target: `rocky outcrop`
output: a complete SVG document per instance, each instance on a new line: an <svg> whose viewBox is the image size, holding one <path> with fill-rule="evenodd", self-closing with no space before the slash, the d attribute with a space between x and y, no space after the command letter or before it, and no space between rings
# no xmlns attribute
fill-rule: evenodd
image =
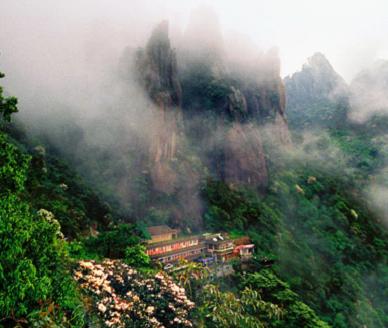
<svg viewBox="0 0 388 328"><path fill-rule="evenodd" d="M165 108L179 107L181 102L181 89L177 74L177 64L175 52L171 47L168 32L168 22L163 20L154 30L147 44L145 51L143 51L139 59L139 68L141 69L144 85L152 100L159 106L164 109Z"/></svg>
<svg viewBox="0 0 388 328"><path fill-rule="evenodd" d="M285 92L283 83L280 77L280 65L277 53L270 51L245 67L234 66L229 72L235 79L235 85L230 87L228 99L228 111L234 122L226 133L225 153L224 180L232 184L240 183L262 188L267 187L268 177L266 161L263 145L263 138L270 136L269 142L288 147L291 143L287 122L285 118Z"/></svg>
<svg viewBox="0 0 388 328"><path fill-rule="evenodd" d="M349 93L347 84L344 80L334 69L324 55L320 53L317 53L308 59L307 63L303 66L301 71L285 78L287 108L286 112L291 125L296 128L303 128L321 126L326 126L346 120L346 110Z"/></svg>
<svg viewBox="0 0 388 328"><path fill-rule="evenodd" d="M145 49L138 52L137 59L137 65L140 81L155 106L152 130L148 132L151 134L150 159L150 169L152 181L155 189L163 192L170 193L174 191L176 182L176 175L172 167L172 162L175 158L177 150L177 140L179 132L178 127L181 116L181 88L177 74L177 64L175 52L171 47L168 32L168 23L165 20L154 29Z"/></svg>
<svg viewBox="0 0 388 328"><path fill-rule="evenodd" d="M330 63L322 53L315 53L312 57L308 58L307 63L303 65L302 70L293 74L293 75L285 78L285 83L287 90L287 106L290 107L299 106L302 104L307 104L321 100L334 100L338 97L343 95L347 90L347 86L344 80L334 69Z"/></svg>

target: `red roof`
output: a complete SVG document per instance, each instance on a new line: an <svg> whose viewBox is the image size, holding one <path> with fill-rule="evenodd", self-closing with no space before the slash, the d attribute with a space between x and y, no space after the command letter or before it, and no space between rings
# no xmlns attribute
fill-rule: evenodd
<svg viewBox="0 0 388 328"><path fill-rule="evenodd" d="M241 249L250 249L254 248L254 244L249 244L245 245L239 245L235 247L233 251L234 253L238 253Z"/></svg>
<svg viewBox="0 0 388 328"><path fill-rule="evenodd" d="M236 246L240 245L244 245L252 243L251 242L250 238L247 236L243 236L238 238L233 240L233 241Z"/></svg>

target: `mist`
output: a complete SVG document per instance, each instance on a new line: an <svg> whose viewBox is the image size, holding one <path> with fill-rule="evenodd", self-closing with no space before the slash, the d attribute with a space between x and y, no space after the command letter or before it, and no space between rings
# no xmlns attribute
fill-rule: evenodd
<svg viewBox="0 0 388 328"><path fill-rule="evenodd" d="M118 1L113 4L107 1L69 1L65 3L55 3L51 1L5 1L0 4L0 68L7 76L4 82L8 93L18 96L20 112L17 116L30 136L41 138L61 151L94 186L104 185L109 193L115 193L126 215L141 211L140 206L129 201L137 196L131 186L146 182L150 167L134 170L142 166L152 144L153 136L160 130L158 109L140 85L131 63L138 48L144 48L153 28L163 20L168 20L172 48L176 49L179 69L184 70L188 63L187 58L217 59L218 71L226 70L230 76L244 78L254 71L260 83L268 82L266 77L276 75L283 76L299 70L305 59L317 50L324 52L339 72L349 81L363 68L368 67L380 56L386 55L386 45L383 41L384 31L388 32L388 25L383 20L384 2L356 4L345 1L340 4L321 0L313 5L306 1L285 2L243 1L238 3L230 1ZM203 139L200 157L204 160L205 154L223 146L226 129L222 124ZM187 182L196 198L199 192L198 185L202 173L196 172L189 176L194 180ZM282 134L283 140L290 137L268 125L267 130L271 137ZM192 125L196 128L203 119L197 117L189 123L185 122L187 130ZM363 34L358 33L361 14ZM182 148L187 149L185 139L181 138ZM195 206L199 212L201 206L194 200ZM256 131L263 128L255 126ZM186 198L181 203L188 203ZM367 23L371 28L365 29Z"/></svg>
<svg viewBox="0 0 388 328"><path fill-rule="evenodd" d="M194 5L194 11L187 10L187 27L182 22L171 7L166 8L159 2L132 2L130 6L124 1L113 7L104 2L85 1L81 3L57 4L43 1L32 7L27 2L3 3L2 13L7 13L2 21L0 41L3 46L0 58L1 68L6 74L5 86L8 92L18 96L20 112L16 119L22 123L32 140L42 140L62 153L92 185L116 197L110 201L119 202L126 216L141 211L137 201L133 186L146 181L150 170L145 164L155 136L161 133L160 115L156 107L140 84L134 68L137 49L145 47L152 30L164 18L174 16L169 22L169 31L172 47L176 48L180 59L186 58L185 54L190 53L192 59L208 57L208 50L223 62L231 61L242 66L243 61L236 54L224 47L223 33L214 8ZM262 54L251 42L249 56L252 62L257 61ZM194 204L197 218L201 207L196 199L181 199L182 204ZM185 181L185 185L193 185L191 194L198 195L197 178L192 178L196 181ZM183 191L178 198L184 198L188 191ZM179 65L185 65L184 60L179 60ZM192 52L193 48L198 50L196 56ZM209 152L210 148L204 149L203 153Z"/></svg>

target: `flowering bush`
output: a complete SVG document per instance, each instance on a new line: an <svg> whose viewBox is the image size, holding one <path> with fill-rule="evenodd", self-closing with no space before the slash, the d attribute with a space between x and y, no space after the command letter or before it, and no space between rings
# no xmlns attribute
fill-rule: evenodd
<svg viewBox="0 0 388 328"><path fill-rule="evenodd" d="M74 273L74 277L85 291L93 297L95 310L103 321L106 327L155 327L159 328L166 327L192 327L193 325L188 319L189 312L194 308L194 303L187 298L185 290L174 283L168 276L161 272L149 278L142 277L139 272L118 260L106 260L100 264L93 261L80 261L78 266Z"/></svg>

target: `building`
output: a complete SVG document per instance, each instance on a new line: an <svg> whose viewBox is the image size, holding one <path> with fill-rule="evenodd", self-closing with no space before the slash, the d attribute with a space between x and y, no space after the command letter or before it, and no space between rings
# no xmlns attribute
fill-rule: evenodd
<svg viewBox="0 0 388 328"><path fill-rule="evenodd" d="M181 259L193 260L206 259L206 265L215 262L224 262L237 257L243 259L247 259L251 257L254 249L254 245L250 241L248 237L244 237L234 240L230 239L227 234L205 234L201 236L192 236L178 237L178 230L169 228L168 226L155 226L147 228L152 238L148 242L147 249L147 253L153 261L157 261L163 263L171 263L179 261Z"/></svg>
<svg viewBox="0 0 388 328"><path fill-rule="evenodd" d="M177 238L178 233L178 229L172 229L166 225L161 225L159 226L152 226L147 228L149 235L150 233L151 239L147 241L149 242L147 243L154 243L169 240L173 240L171 239Z"/></svg>
<svg viewBox="0 0 388 328"><path fill-rule="evenodd" d="M190 237L182 240L181 239L158 243L153 247L147 249L147 253L151 258L153 260L158 261L162 263L170 263L177 262L181 259L194 260L199 258L206 253L206 246L202 241L195 237Z"/></svg>
<svg viewBox="0 0 388 328"><path fill-rule="evenodd" d="M224 262L230 259L234 256L233 252L235 247L233 241L234 240L229 239L226 235L222 236L220 233L215 235L210 235L206 237L207 253L214 258L215 262Z"/></svg>

